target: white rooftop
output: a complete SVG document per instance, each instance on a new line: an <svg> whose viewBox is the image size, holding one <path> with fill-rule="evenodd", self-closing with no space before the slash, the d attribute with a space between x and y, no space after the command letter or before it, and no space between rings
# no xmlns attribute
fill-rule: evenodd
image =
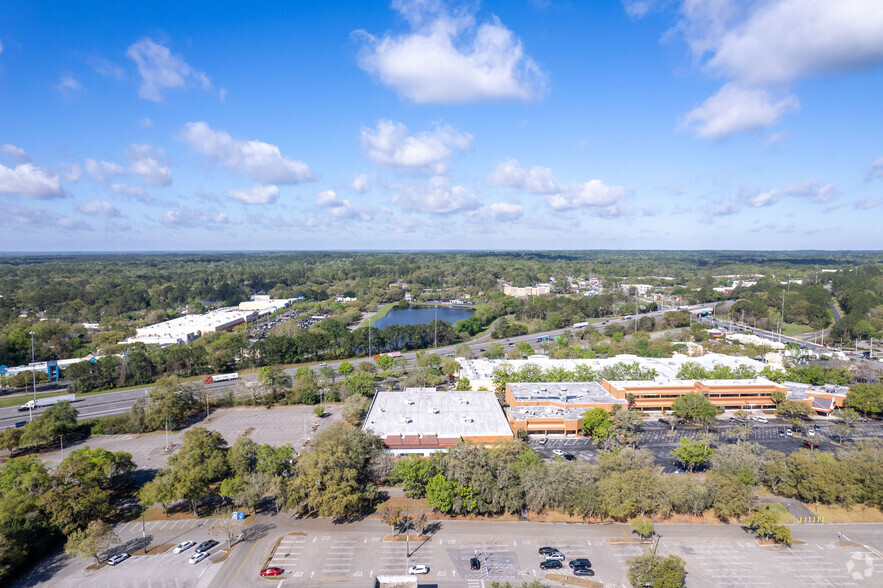
<svg viewBox="0 0 883 588"><path fill-rule="evenodd" d="M403 391L378 391L362 427L383 438L392 435L435 435L440 438L483 437L512 437L513 433L494 393L487 391L458 392L454 391L438 391L434 388L409 388Z"/></svg>
<svg viewBox="0 0 883 588"><path fill-rule="evenodd" d="M235 307L227 307L200 314L187 315L145 327L137 328L136 336L125 340L124 343L138 342L168 344L179 342L186 342L205 332L212 332L228 328L253 319L256 315L254 311L241 311Z"/></svg>

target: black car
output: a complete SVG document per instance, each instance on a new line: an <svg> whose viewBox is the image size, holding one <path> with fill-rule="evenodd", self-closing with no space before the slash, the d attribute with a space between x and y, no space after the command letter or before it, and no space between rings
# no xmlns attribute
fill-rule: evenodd
<svg viewBox="0 0 883 588"><path fill-rule="evenodd" d="M545 560L540 563L540 569L558 569L562 568L562 563L557 560Z"/></svg>
<svg viewBox="0 0 883 588"><path fill-rule="evenodd" d="M212 540L207 540L200 544L195 548L195 552L198 553L205 552L217 545L218 545L218 541Z"/></svg>
<svg viewBox="0 0 883 588"><path fill-rule="evenodd" d="M579 576L594 576L594 571L589 567L580 566L573 568L574 575Z"/></svg>
<svg viewBox="0 0 883 588"><path fill-rule="evenodd" d="M563 458L564 459L568 461L572 461L576 459L576 456L573 454L567 453L562 456Z"/></svg>
<svg viewBox="0 0 883 588"><path fill-rule="evenodd" d="M548 555L560 551L556 548L550 547L540 547L537 552L541 555Z"/></svg>
<svg viewBox="0 0 883 588"><path fill-rule="evenodd" d="M481 568L481 564L478 558L474 557L470 559L470 569L473 570L480 570Z"/></svg>
<svg viewBox="0 0 883 588"><path fill-rule="evenodd" d="M591 567L591 563L589 559L585 558L577 558L570 561L568 565L572 568L581 567Z"/></svg>

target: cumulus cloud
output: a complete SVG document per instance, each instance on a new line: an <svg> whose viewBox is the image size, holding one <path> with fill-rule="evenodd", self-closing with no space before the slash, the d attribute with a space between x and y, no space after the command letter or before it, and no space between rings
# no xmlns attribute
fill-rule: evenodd
<svg viewBox="0 0 883 588"><path fill-rule="evenodd" d="M184 209L178 211L174 210L170 210L165 213L160 220L163 224L174 226L207 227L214 225L224 225L229 223L229 219L227 213L219 213L207 211L190 209Z"/></svg>
<svg viewBox="0 0 883 588"><path fill-rule="evenodd" d="M488 185L493 186L511 187L535 194L550 194L560 192L562 188L549 167L535 166L528 170L521 166L517 160L509 158L499 164L496 168L488 177L486 181Z"/></svg>
<svg viewBox="0 0 883 588"><path fill-rule="evenodd" d="M125 72L123 68L116 64L102 57L95 55L91 55L86 57L85 61L93 70L100 75L107 77L112 77L116 79L121 80L125 78Z"/></svg>
<svg viewBox="0 0 883 588"><path fill-rule="evenodd" d="M867 210L875 208L883 203L883 198L872 199L866 198L862 198L855 201L852 208L859 210Z"/></svg>
<svg viewBox="0 0 883 588"><path fill-rule="evenodd" d="M836 185L832 183L828 184L824 184L819 180L815 179L811 179L782 188L776 188L765 192L761 192L750 195L746 199L747 203L754 208L769 206L776 203L784 197L789 196L802 198L806 198L815 203L827 203L833 198L836 192Z"/></svg>
<svg viewBox="0 0 883 588"><path fill-rule="evenodd" d="M58 176L47 169L28 162L9 167L0 163L0 195L19 195L29 198L42 200L67 197L66 192L62 189ZM9 153L18 158L29 158L25 152L9 145L10 149L4 153Z"/></svg>
<svg viewBox="0 0 883 588"><path fill-rule="evenodd" d="M90 231L93 229L89 224L79 220L75 220L68 217L60 217L55 221L55 225L63 230L76 231Z"/></svg>
<svg viewBox="0 0 883 588"><path fill-rule="evenodd" d="M127 174L126 169L116 163L107 161L101 161L90 158L85 160L85 168L87 173L97 182L103 183L116 176L122 176Z"/></svg>
<svg viewBox="0 0 883 588"><path fill-rule="evenodd" d="M685 115L678 126L682 130L691 130L697 135L703 138L720 139L727 137L737 132L761 129L773 125L785 114L798 111L800 107L798 99L792 95L778 100L773 99L766 90L754 88L744 88L732 83L727 83L716 94L705 100L702 104Z"/></svg>
<svg viewBox="0 0 883 588"><path fill-rule="evenodd" d="M738 203L731 201L723 202L716 205L708 211L708 217L729 216L738 213L741 209Z"/></svg>
<svg viewBox="0 0 883 588"><path fill-rule="evenodd" d="M55 86L56 89L63 94L69 95L75 92L82 90L83 86L72 75L64 75Z"/></svg>
<svg viewBox="0 0 883 588"><path fill-rule="evenodd" d="M229 170L266 184L293 184L313 180L314 176L308 165L302 161L292 160L282 155L278 146L255 140L247 141L235 139L225 132L212 130L206 122L192 122L186 124L179 136L192 150L203 155Z"/></svg>
<svg viewBox="0 0 883 588"><path fill-rule="evenodd" d="M478 209L481 205L475 193L462 186L451 186L449 179L437 175L426 182L410 184L400 187L397 193L393 195L392 202L409 211L443 215Z"/></svg>
<svg viewBox="0 0 883 588"><path fill-rule="evenodd" d="M637 19L642 18L652 11L660 4L660 0L622 0L623 5L626 12L630 17Z"/></svg>
<svg viewBox="0 0 883 588"><path fill-rule="evenodd" d="M802 78L818 75L841 74L872 67L883 63L883 14L877 0L769 0L748 2L743 0L684 0L681 5L679 22L673 31L680 33L689 46L698 65L708 75L728 80L722 91L685 117L698 124L686 126L702 137L719 138L738 132L772 126L785 114L797 112L797 97L771 94ZM631 15L637 15L643 2L628 1L625 6ZM750 108L743 105L741 100L748 100Z"/></svg>
<svg viewBox="0 0 883 588"><path fill-rule="evenodd" d="M867 174L866 179L869 180L876 178L883 178L883 157L878 157L871 165L869 169Z"/></svg>
<svg viewBox="0 0 883 588"><path fill-rule="evenodd" d="M356 175L352 183L352 189L358 193L363 194L370 190L370 177L366 174L362 173Z"/></svg>
<svg viewBox="0 0 883 588"><path fill-rule="evenodd" d="M63 163L61 167L64 177L67 182L74 183L78 182L82 176L82 172L81 167L77 164Z"/></svg>
<svg viewBox="0 0 883 588"><path fill-rule="evenodd" d="M116 183L111 185L110 189L112 193L118 195L145 203L153 203L155 199L152 195L142 188L137 186L132 186Z"/></svg>
<svg viewBox="0 0 883 588"><path fill-rule="evenodd" d="M138 93L139 97L157 102L162 101L162 93L168 89L177 89L191 87L207 90L211 89L211 82L206 74L191 67L179 56L175 55L165 46L155 42L150 38L146 37L131 45L125 54L136 63L142 80Z"/></svg>
<svg viewBox="0 0 883 588"><path fill-rule="evenodd" d="M109 202L97 199L85 203L77 208L81 213L89 215L99 215L107 217L117 217L121 216L121 212Z"/></svg>
<svg viewBox="0 0 883 588"><path fill-rule="evenodd" d="M524 213L524 206L520 204L500 202L489 205L468 213L469 216L477 220L489 222L512 222L521 218Z"/></svg>
<svg viewBox="0 0 883 588"><path fill-rule="evenodd" d="M340 198L333 190L321 191L317 196L315 204L320 208L326 209L329 214L336 218L358 218L362 220L370 220L375 217L376 211L368 207L362 206L353 206L349 200Z"/></svg>
<svg viewBox="0 0 883 588"><path fill-rule="evenodd" d="M0 159L14 164L27 163L31 162L31 157L23 149L10 144L0 145Z"/></svg>
<svg viewBox="0 0 883 588"><path fill-rule="evenodd" d="M226 194L229 198L235 199L247 204L267 204L275 202L279 197L279 190L277 186L273 185L257 185L247 189L232 189L227 191Z"/></svg>
<svg viewBox="0 0 883 588"><path fill-rule="evenodd" d="M411 30L403 34L389 33L376 37L364 31L358 31L354 34L364 42L358 61L360 67L394 89L399 95L418 103L465 103L501 99L534 100L544 93L545 75L533 59L525 54L521 40L496 17L477 25L474 11L464 7L450 12L445 3L431 0L394 0L392 5L409 23Z"/></svg>
<svg viewBox="0 0 883 588"><path fill-rule="evenodd" d="M125 152L130 163L129 167L130 171L142 177L151 186L166 186L172 183L172 173L169 167L161 163L165 158L165 149L155 148L148 144L131 144Z"/></svg>
<svg viewBox="0 0 883 588"><path fill-rule="evenodd" d="M446 125L438 125L434 132L422 132L409 136L405 125L399 122L381 119L374 130L363 126L361 132L361 142L367 156L378 165L388 169L401 169L428 172L438 174L444 173L453 154L454 150L461 151L468 149L472 144L473 136Z"/></svg>

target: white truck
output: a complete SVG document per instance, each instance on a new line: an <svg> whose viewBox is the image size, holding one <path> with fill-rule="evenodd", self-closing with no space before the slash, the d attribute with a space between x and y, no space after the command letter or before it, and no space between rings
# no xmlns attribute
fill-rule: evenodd
<svg viewBox="0 0 883 588"><path fill-rule="evenodd" d="M228 373L230 374L225 374L209 376L206 376L203 381L206 384L219 382L228 381L239 379L239 373Z"/></svg>
<svg viewBox="0 0 883 588"><path fill-rule="evenodd" d="M587 327L589 324L589 322L579 322L572 325L572 329L579 329Z"/></svg>
<svg viewBox="0 0 883 588"><path fill-rule="evenodd" d="M18 408L18 412L24 412L50 406L63 401L67 401L72 402L76 400L76 396L73 394L45 398L41 398L36 400L30 400L22 406Z"/></svg>

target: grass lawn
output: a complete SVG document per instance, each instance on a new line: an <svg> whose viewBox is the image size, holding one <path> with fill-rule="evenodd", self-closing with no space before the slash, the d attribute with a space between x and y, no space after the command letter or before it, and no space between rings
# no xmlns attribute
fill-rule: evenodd
<svg viewBox="0 0 883 588"><path fill-rule="evenodd" d="M779 523L784 524L789 524L794 523L798 520L794 516L790 514L784 506L778 503L764 503L760 508L767 507L772 511L776 512L779 517Z"/></svg>
<svg viewBox="0 0 883 588"><path fill-rule="evenodd" d="M784 326L782 330L782 334L788 336L792 336L812 332L813 330L812 328L806 325L794 324L788 323L784 323Z"/></svg>
<svg viewBox="0 0 883 588"><path fill-rule="evenodd" d="M869 507L862 505L857 505L849 509L836 506L814 505L809 507L819 516L823 517L826 523L878 522L883 522L883 512L875 508Z"/></svg>

